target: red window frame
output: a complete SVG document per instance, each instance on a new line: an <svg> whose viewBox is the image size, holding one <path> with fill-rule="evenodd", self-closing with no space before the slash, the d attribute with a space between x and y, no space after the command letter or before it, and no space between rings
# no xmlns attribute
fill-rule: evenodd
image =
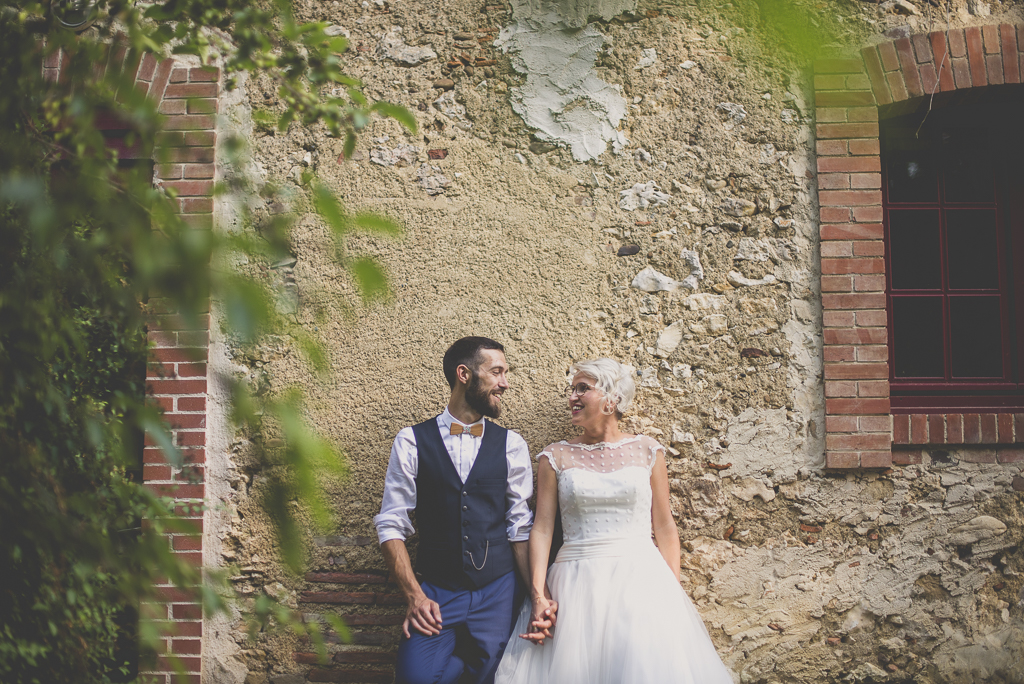
<svg viewBox="0 0 1024 684"><path fill-rule="evenodd" d="M936 165L937 196L934 202L891 202L889 195L889 155L894 153L888 146L894 120L882 120L881 129L883 224L885 247L886 297L891 413L932 413L962 410L994 412L1014 411L1024 407L1024 173L1013 166L1014 153L1001 154L1000 148L995 150L999 158L994 174L994 196L992 202L949 202L945 196L946 175L941 165ZM950 297L990 297L998 291L1000 299L1002 378L955 380L952 375L952 333L950 321ZM998 290L954 290L949 287L947 221L948 211L970 209L993 210L995 214L997 239L996 248L1000 274ZM944 378L939 379L898 377L895 354L894 299L926 296L942 298L942 321ZM939 248L941 287L937 289L894 289L890 219L895 211L934 210L939 214ZM1019 128L1003 125L990 131L990 138L996 146L1007 136L1020 136Z"/></svg>

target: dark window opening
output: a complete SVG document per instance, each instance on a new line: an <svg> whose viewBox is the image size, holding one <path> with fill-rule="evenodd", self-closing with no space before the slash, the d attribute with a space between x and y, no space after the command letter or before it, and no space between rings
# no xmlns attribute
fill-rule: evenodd
<svg viewBox="0 0 1024 684"><path fill-rule="evenodd" d="M927 98L880 109L891 399L893 412L998 411L1024 407L1024 166L1021 162L1024 145L1019 116L1024 107L1024 87L998 86L938 97L930 113Z"/></svg>

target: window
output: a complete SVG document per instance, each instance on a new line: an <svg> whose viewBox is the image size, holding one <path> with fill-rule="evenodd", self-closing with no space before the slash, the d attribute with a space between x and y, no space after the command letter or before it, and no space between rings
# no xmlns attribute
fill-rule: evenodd
<svg viewBox="0 0 1024 684"><path fill-rule="evenodd" d="M920 110L884 118L898 107L883 108L880 130L882 158L890 383L893 413L934 412L963 409L995 411L1024 406L1024 175L1021 166L1024 133L1019 122L1024 99L1020 87L1006 86L977 90L972 101L937 107L926 115L927 99L919 100Z"/></svg>

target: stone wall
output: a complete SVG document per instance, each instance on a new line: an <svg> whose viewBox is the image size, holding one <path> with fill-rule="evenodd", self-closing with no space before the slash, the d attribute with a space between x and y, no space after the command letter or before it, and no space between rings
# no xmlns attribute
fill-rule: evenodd
<svg viewBox="0 0 1024 684"><path fill-rule="evenodd" d="M314 619L329 611L349 616L355 643L330 642L330 664L316 664L310 645L276 632L247 641L240 626L249 603L241 602L238 619L207 627L203 676L217 682L388 681L403 606L388 583L373 531L391 439L400 428L435 414L447 399L438 361L451 340L480 333L506 342L513 375L502 423L522 433L534 452L571 432L561 389L572 361L607 354L636 367L639 393L623 427L655 436L668 446L673 508L683 543L684 586L698 606L725 661L741 682L1023 682L1024 510L1020 462L983 458L964 445L925 446L891 470L827 470L820 250L812 74L748 4L487 3L465 0L339 0L295 5L302 20L326 20L352 43L347 64L372 96L401 104L415 113L421 130L412 136L389 120L369 124L352 159L342 157L342 141L293 125L285 135L251 124L250 111L279 109L274 91L256 78L221 104L222 119L250 136L256 215L282 211L279 202L261 206L260 186L283 188L299 221L290 258L268 270L283 294L279 306L330 350L332 373L316 378L283 340L245 351L214 334L210 366L246 374L261 392L302 386L312 422L347 451L350 475L326 484L340 517L336 530L309 532L310 574L296 579L282 571L259 499L263 482L278 475L274 440L233 434L220 421L210 425L212 492L205 551L238 568L232 580L244 597L272 594ZM816 21L858 50L863 46L952 27L1022 23L1020 4L953 3L947 9L899 0L882 4L819 2ZM373 254L386 265L394 294L384 305L361 306L349 275L332 261L336 244L309 207L303 180L311 170L352 208L384 211L407 227L401 240L359 235L348 242L349 254Z"/></svg>

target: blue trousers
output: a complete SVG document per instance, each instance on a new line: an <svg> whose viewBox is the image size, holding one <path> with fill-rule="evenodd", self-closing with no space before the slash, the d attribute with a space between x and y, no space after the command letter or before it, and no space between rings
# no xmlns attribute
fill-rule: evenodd
<svg viewBox="0 0 1024 684"><path fill-rule="evenodd" d="M477 590L449 590L424 582L421 586L427 597L439 604L442 620L442 631L438 635L427 636L410 627L411 638L402 640L399 647L395 684L491 684L497 666L514 626L514 609L518 608L519 589L514 570Z"/></svg>

